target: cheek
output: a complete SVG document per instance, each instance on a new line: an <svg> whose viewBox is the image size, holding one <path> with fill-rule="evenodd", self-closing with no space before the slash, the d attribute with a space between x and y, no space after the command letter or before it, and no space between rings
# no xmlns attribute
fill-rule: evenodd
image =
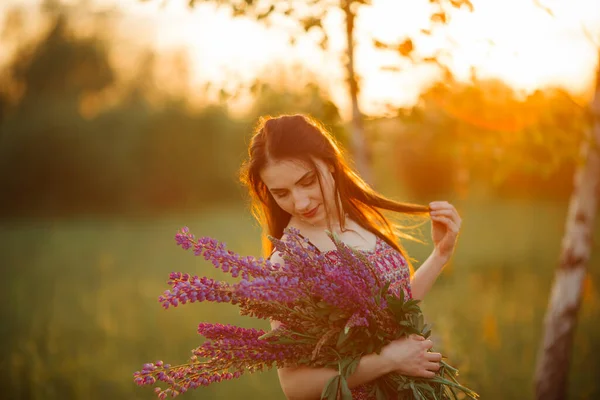
<svg viewBox="0 0 600 400"><path fill-rule="evenodd" d="M322 193L320 188L318 184L316 184L309 192L308 194L310 198L322 200L323 199L323 195L327 196L326 192Z"/></svg>

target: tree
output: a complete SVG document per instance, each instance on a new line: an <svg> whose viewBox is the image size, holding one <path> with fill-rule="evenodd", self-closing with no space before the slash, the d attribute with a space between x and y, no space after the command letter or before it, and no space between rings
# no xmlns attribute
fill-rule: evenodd
<svg viewBox="0 0 600 400"><path fill-rule="evenodd" d="M574 332L581 301L584 280L587 274L587 265L591 256L592 246L592 237L600 193L600 45L585 26L581 24L582 32L597 51L597 59L594 96L590 105L591 121L586 137L581 144L581 161L574 175L574 186L570 199L558 267L556 271L544 321L544 331L542 343L539 349L534 378L535 393L536 399L544 399L557 400L567 398L567 380L570 363ZM552 18L556 18L556 12L535 0L535 4Z"/></svg>
<svg viewBox="0 0 600 400"><path fill-rule="evenodd" d="M356 168L366 181L372 183L371 160L370 151L365 135L363 123L363 115L360 109L358 96L359 92L359 81L355 69L355 49L354 26L357 13L360 7L370 5L372 0L323 0L297 1L257 0L188 0L190 8L199 3L211 3L230 8L234 17L246 16L268 24L272 15L284 16L293 21L304 33L312 29L319 29L322 35L321 47L325 49L328 43L327 34L322 24L325 15L332 10L340 10L345 17L346 57L347 84L352 106L352 118L350 140ZM448 19L444 6L460 8L464 5L472 10L471 0L430 0L430 2L439 5L440 9L433 12L431 19L437 22L446 23Z"/></svg>
<svg viewBox="0 0 600 400"><path fill-rule="evenodd" d="M584 161L577 170L574 179L574 187L570 200L559 262L555 276L544 323L545 327L542 344L539 350L534 379L536 398L555 400L566 398L568 369L570 364L571 350L577 316L581 302L582 290L588 262L591 256L592 246L592 236L600 192L600 52L599 50L594 98L591 105L592 121L587 140L582 141L581 156Z"/></svg>

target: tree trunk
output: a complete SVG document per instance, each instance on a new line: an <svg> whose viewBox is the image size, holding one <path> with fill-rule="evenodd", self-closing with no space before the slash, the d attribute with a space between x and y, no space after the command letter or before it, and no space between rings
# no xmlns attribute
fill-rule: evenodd
<svg viewBox="0 0 600 400"><path fill-rule="evenodd" d="M535 387L536 399L552 400L565 399L567 395L567 383L574 330L581 301L582 286L586 273L586 266L590 257L592 246L592 237L600 190L600 56L596 78L596 88L592 108L593 119L588 139L583 142L581 150L583 163L578 169L575 175L573 192L571 196L566 223L566 229L563 239L559 266L556 272L545 320L545 332L542 345L539 350L535 376Z"/></svg>
<svg viewBox="0 0 600 400"><path fill-rule="evenodd" d="M354 68L354 44L353 35L355 16L351 8L352 0L341 0L341 7L345 15L347 47L347 54L348 60L347 64L348 82L352 107L351 142L352 149L355 166L358 172L367 183L372 184L372 175L370 159L370 153L366 139L363 124L363 119L358 102L358 85Z"/></svg>

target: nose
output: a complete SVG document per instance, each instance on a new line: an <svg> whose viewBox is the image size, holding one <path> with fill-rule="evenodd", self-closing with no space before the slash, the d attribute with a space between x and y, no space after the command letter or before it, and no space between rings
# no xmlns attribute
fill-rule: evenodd
<svg viewBox="0 0 600 400"><path fill-rule="evenodd" d="M294 206L297 212L300 213L304 213L309 211L310 201L309 197L305 194L299 191L293 193Z"/></svg>

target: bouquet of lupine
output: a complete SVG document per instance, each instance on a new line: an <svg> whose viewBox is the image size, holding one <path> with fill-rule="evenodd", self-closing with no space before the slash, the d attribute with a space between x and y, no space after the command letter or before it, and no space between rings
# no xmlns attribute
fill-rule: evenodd
<svg viewBox="0 0 600 400"><path fill-rule="evenodd" d="M284 261L284 265L274 264L267 259L241 256L226 249L224 244L208 237L196 240L186 227L176 234L176 242L184 249L193 249L195 255L202 256L216 267L240 280L232 283L177 272L171 273L168 283L172 288L158 298L165 309L182 304L205 301L230 303L238 306L241 314L263 319L273 319L282 322L276 330L266 331L219 324L201 323L197 332L207 339L194 350L188 363L174 366L160 362L144 364L142 370L134 373L135 382L141 386L163 384L166 388L155 387L155 391L161 399L224 380L274 367L306 366L335 368L340 372L324 386L321 397L327 399L353 399L346 380L356 369L361 356L381 351L384 346L393 340L412 334L429 337L431 330L425 323L417 300L405 299L401 289L399 298L389 292L389 282L381 281L375 268L363 254L347 246L334 235L329 234L339 253L342 262L334 262L320 252L294 229L286 229L285 240L270 238ZM460 392L470 398L478 398L477 394L457 382L458 371L442 360L440 369L434 378L419 378L390 373L368 384L369 397L379 399L452 399Z"/></svg>

